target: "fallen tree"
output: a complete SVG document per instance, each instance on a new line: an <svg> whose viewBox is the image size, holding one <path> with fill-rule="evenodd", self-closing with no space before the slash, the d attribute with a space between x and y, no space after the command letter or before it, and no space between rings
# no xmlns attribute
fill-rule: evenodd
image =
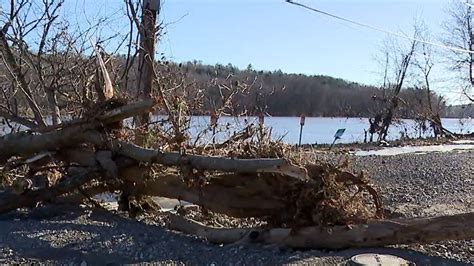
<svg viewBox="0 0 474 266"><path fill-rule="evenodd" d="M249 229L243 228L238 229L232 228L213 228L185 218L181 216L170 215L170 228L195 235L217 244L228 243L248 242L268 244L277 244L295 248L340 249L354 247L375 247L399 244L430 243L448 239L453 240L474 239L474 213L449 216L423 218L369 221L368 223L343 226L323 227L306 227L297 229L285 228L253 228Z"/></svg>
<svg viewBox="0 0 474 266"><path fill-rule="evenodd" d="M352 174L329 167L325 168L313 166L303 167L297 166L284 159L277 158L251 159L228 158L202 155L190 155L174 152L164 152L157 150L147 149L119 140L100 132L107 129L107 123L116 123L115 119L101 123L91 122L87 124L70 123L71 126L37 135L33 134L7 136L0 140L0 146L8 148L0 150L0 157L7 161L13 158L15 163L9 162L5 166L12 168L25 164L32 164L42 160L43 165L52 162L63 165L64 170L69 173L79 169L98 169L104 182L110 179L119 179L123 183L134 184L125 188L130 196L136 195L160 196L180 199L197 204L214 211L238 217L267 217L286 216L278 219L287 223L300 211L297 203L307 208L305 201L324 199L325 188L324 182L336 183L338 178L346 178ZM47 188L32 191L27 187L17 195L13 193L6 195L0 203L0 210L10 210L14 207L23 207L18 197L27 198L30 204L52 199L50 195L58 196L67 192L62 187L65 181ZM360 189L370 187L362 179L352 176L352 180L340 180L341 183L359 180ZM94 178L88 178L67 187L72 190ZM156 164L163 173L157 177L152 174ZM109 185L108 191L125 190L119 186ZM380 206L377 195L373 194L378 210ZM115 111L120 117L124 108ZM33 183L30 179L21 183ZM306 219L313 215L309 211ZM63 177L63 181L73 178ZM292 210L291 214L284 210Z"/></svg>
<svg viewBox="0 0 474 266"><path fill-rule="evenodd" d="M122 120L153 108L154 104L146 101L103 110L93 118L84 118L62 124L41 132L6 135L0 139L0 156L5 170L14 171L24 164L30 168L30 172L23 177L13 181L12 188L0 193L0 214L24 207L33 208L41 204L82 203L101 193L120 191L122 200L131 201L150 196L157 196L178 199L200 206L204 210L237 218L259 218L266 226L262 228L213 228L179 216L170 215L170 228L197 235L215 243L254 242L285 245L300 248L333 248L360 247L429 242L449 239L453 240L473 238L472 214L430 218L385 220L379 196L363 174L355 175L332 165L308 163L298 165L289 158L247 158L248 155L235 153L235 158L216 156L208 150L201 149L202 154L191 154L140 147L119 137L122 129L110 128ZM60 177L53 181L39 186L34 183L37 178L45 175L48 167L60 169ZM14 189L15 184L22 187ZM242 146L241 139L237 145ZM276 144L268 146L274 148Z"/></svg>
<svg viewBox="0 0 474 266"><path fill-rule="evenodd" d="M102 193L118 193L118 208L134 218L150 206L150 196L158 196L176 199L200 206L198 211L203 214L228 216L232 219L258 219L259 228L211 228L178 216L170 216L170 228L203 237L214 243L255 242L280 244L300 248L335 248L371 246L444 240L472 239L472 214L408 220L385 220L380 197L364 173L354 174L345 170L344 163L336 166L309 160L303 155L294 153L287 145L271 139L270 132L262 125L247 124L245 129L220 142L215 139L219 117L228 114L237 115L232 97L245 95L257 80L244 84L230 76L219 81L210 80L209 85L216 89L215 95L206 95L181 73L164 62L157 68L150 49L138 51L142 60L147 61L145 66L135 64L130 37L127 59L122 66L98 46L107 42L102 38L92 45L95 56L84 56L90 48L89 39L86 45L62 28L56 30L72 41L56 47L59 36L50 37L47 32L61 23L53 23L61 4L46 1L38 7L39 20L31 22L27 0L18 4L11 0L7 22L0 32L0 51L6 55L3 65L7 75L0 75L1 88L0 114L11 132L0 137L0 214L22 209L47 205L92 203L94 208L101 206L93 197ZM190 118L195 110L202 108L204 101L209 101L213 120L207 129L197 134L197 138L191 141L189 134ZM40 32L41 42L35 54L26 48L29 39L18 32L36 32L29 28L47 24ZM141 35L144 29L136 15L137 10L131 1L126 1L131 27L137 26ZM167 115L160 122L150 119L149 113L158 110ZM386 118L388 128L398 101L395 97ZM154 32L153 22L147 21L146 31ZM404 72L408 66L412 52L404 59ZM397 94L401 87L405 73L400 73ZM207 130L214 132L207 141L202 139ZM259 111L265 111L258 98L255 105ZM130 88L135 83L141 89L137 91ZM114 91L117 84L127 89ZM111 76L106 69L112 67L115 72ZM47 94L47 109L42 97ZM135 66L138 73L128 73ZM123 92L138 92L134 96ZM153 44L153 37L146 42Z"/></svg>

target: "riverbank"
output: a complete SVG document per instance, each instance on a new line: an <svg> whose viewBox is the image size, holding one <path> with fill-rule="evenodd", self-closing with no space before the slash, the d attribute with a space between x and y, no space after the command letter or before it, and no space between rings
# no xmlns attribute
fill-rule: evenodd
<svg viewBox="0 0 474 266"><path fill-rule="evenodd" d="M305 144L300 146L304 150L318 150L338 152L350 152L360 150L365 151L382 149L388 147L420 146L443 145L451 145L474 144L474 137L470 136L460 138L455 139L451 138L415 138L405 139L389 140L381 143L375 142L360 143L362 142L342 143L337 143L337 141L334 145L328 144ZM298 145L293 145L293 148L298 149Z"/></svg>
<svg viewBox="0 0 474 266"><path fill-rule="evenodd" d="M329 264L342 263L355 254L373 252L396 255L414 262L418 265L462 264L474 263L474 241L447 241L426 245L413 245L371 249L352 249L335 251L323 250L300 251L271 246L249 245L228 245L222 246L212 245L201 240L168 230L163 227L165 221L160 217L132 220L120 214L109 213L102 210L78 209L67 208L59 210L45 209L36 210L27 216L21 213L0 216L0 263L37 263L112 264L155 262L164 263L185 263L208 264L215 263L258 264L305 263L324 263ZM329 152L308 153L315 160L335 163L347 159L352 170L366 172L383 197L385 208L391 212L391 216L418 217L474 212L474 151L467 151L462 153L454 152L419 154L405 154L390 156L358 156Z"/></svg>

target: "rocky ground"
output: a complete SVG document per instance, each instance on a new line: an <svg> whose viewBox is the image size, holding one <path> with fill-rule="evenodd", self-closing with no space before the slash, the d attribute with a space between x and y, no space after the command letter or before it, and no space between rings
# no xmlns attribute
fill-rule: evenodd
<svg viewBox="0 0 474 266"><path fill-rule="evenodd" d="M474 263L474 240L466 241L449 241L427 245L415 245L368 249L352 249L335 251L323 250L293 250L275 246L243 245L216 246L195 238L172 232L164 228L160 219L131 220L123 216L98 209L60 209L42 208L26 214L21 212L0 216L0 263L26 263L37 262L44 263L105 264L144 263L148 262L204 264L266 264L303 263L332 264L343 263L355 254L371 252L396 255L421 265L461 265ZM396 215L409 217L474 212L474 151L463 152L412 154L379 157L375 156L358 157L338 154L318 153L310 154L320 160L337 162L347 157L354 171L363 170L367 172L383 196L386 207Z"/></svg>

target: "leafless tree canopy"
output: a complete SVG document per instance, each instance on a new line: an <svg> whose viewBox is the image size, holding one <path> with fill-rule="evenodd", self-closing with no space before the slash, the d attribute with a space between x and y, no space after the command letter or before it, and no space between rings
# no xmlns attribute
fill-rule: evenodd
<svg viewBox="0 0 474 266"><path fill-rule="evenodd" d="M472 9L471 5L467 5L462 1L451 1L450 5L447 11L448 17L444 23L445 36L442 39L446 45L470 51L472 51L474 47L474 39ZM450 51L445 53L452 71L453 70L457 72L458 84L464 92L467 98L472 101L474 100L472 96L471 88L474 83L474 77L473 73L474 63L474 59L472 53L454 51Z"/></svg>

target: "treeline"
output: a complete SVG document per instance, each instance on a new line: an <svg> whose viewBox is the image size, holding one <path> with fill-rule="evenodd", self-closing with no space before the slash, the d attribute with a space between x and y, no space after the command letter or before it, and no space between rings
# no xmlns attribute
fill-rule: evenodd
<svg viewBox="0 0 474 266"><path fill-rule="evenodd" d="M196 61L179 64L179 68L185 73L188 78L196 80L200 84L205 84L206 81L214 79L221 80L231 78L239 81L253 84L252 88L246 93L235 97L234 107L237 112L245 109L252 114L263 111L274 116L298 116L303 113L309 116L323 116L332 117L336 116L359 117L369 117L380 111L384 106L391 93L390 89L382 89L377 87L364 85L327 76L316 75L290 74L284 73L280 70L274 71L258 71L253 69L251 65L242 70L230 64L226 65L206 65ZM400 94L401 102L397 110L397 116L403 118L416 118L427 106L427 95L425 90L406 88ZM433 105L443 113L446 108L446 104L442 97L433 93L431 96ZM208 86L207 95L210 99L219 100L219 90L214 86ZM212 107L205 103L202 111L205 112Z"/></svg>
<svg viewBox="0 0 474 266"><path fill-rule="evenodd" d="M197 91L202 91L203 101L192 107L192 114L209 114L213 107L222 105L221 101L222 95L230 92L219 89L219 84L230 84L234 82L248 86L248 89L233 96L231 104L234 114L239 114L245 112L249 115L256 115L262 112L274 116L298 116L302 114L309 116L336 117L371 117L378 113L387 105L386 101L390 98L391 90L365 85L327 76L317 75L291 74L284 73L280 70L274 71L256 71L250 65L245 69L240 69L230 64L224 65L206 65L196 61L178 64L170 62L157 64L157 70L164 76L158 83L164 82L166 78L171 78L170 82L176 84L186 82L189 86L185 88L192 99L198 95ZM401 100L396 113L397 118L416 118L425 111L428 104L426 91L413 88L406 88L401 91L400 96ZM70 82L73 76L77 80L74 86L66 86L59 91L58 98L58 104L61 110L66 112L76 106L64 95L86 95L85 91L93 92L93 82L88 81L89 76L75 73L65 74L60 79ZM134 97L138 94L134 89L137 78L134 72L130 71L130 79L128 83L120 79L125 59L121 56L115 56L108 66L111 71L113 80L120 93ZM431 96L433 105L443 117L465 117L474 116L474 109L472 105L466 106L447 106L442 97L433 93ZM47 101L42 92L33 91L41 108L47 109ZM96 59L75 58L75 64L88 64L93 67ZM22 94L16 96L16 105L25 107L25 100ZM0 62L0 73L8 73ZM27 73L29 81L34 78ZM10 84L2 83L7 86Z"/></svg>
<svg viewBox="0 0 474 266"><path fill-rule="evenodd" d="M443 116L449 118L470 118L468 117L474 118L474 104L467 104L465 105L451 105L446 107Z"/></svg>

